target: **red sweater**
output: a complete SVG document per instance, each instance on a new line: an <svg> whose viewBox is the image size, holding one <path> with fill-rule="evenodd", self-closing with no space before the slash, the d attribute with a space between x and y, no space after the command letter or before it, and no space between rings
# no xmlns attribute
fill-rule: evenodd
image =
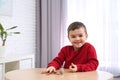
<svg viewBox="0 0 120 80"><path fill-rule="evenodd" d="M64 64L64 68L70 68L68 67L72 64L70 63L75 63L73 64L77 65L77 71L83 72L84 71L89 71L96 70L98 66L99 62L98 62L95 48L89 43L85 43L78 51L74 51L74 50L73 46L66 46L62 48L57 57L56 57L47 65L49 66L53 66L57 69L58 69L62 66L63 62L65 62Z"/></svg>

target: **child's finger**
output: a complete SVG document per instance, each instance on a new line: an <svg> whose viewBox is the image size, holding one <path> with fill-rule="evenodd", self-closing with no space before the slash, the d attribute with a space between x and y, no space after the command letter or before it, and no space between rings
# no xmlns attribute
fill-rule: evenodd
<svg viewBox="0 0 120 80"><path fill-rule="evenodd" d="M55 70L51 68L49 71L49 73L55 72L53 71Z"/></svg>
<svg viewBox="0 0 120 80"><path fill-rule="evenodd" d="M56 69L53 69L53 72L56 73L57 72Z"/></svg>
<svg viewBox="0 0 120 80"><path fill-rule="evenodd" d="M75 66L75 64L71 63L71 68L74 68Z"/></svg>

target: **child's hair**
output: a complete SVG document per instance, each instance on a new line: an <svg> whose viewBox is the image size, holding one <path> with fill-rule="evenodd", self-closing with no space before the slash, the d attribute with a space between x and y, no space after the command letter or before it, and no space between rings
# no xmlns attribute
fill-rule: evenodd
<svg viewBox="0 0 120 80"><path fill-rule="evenodd" d="M68 28L68 35L70 31L73 30L81 28L84 28L86 34L87 34L87 30L85 25L81 22L74 22L70 24Z"/></svg>

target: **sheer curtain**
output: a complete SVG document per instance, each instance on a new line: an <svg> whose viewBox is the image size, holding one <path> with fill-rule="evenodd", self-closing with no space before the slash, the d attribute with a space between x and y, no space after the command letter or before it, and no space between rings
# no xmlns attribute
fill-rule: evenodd
<svg viewBox="0 0 120 80"><path fill-rule="evenodd" d="M98 69L98 70L102 70L107 71L112 73L116 76L120 75L120 53L120 37L119 33L120 29L120 9L119 11L120 5L120 0L67 0L67 13L66 11L67 16L64 18L67 18L66 24L63 24L67 26L61 30L64 32L61 39L62 40L61 45L61 47L67 44L70 44L67 38L67 31L66 31L69 24L74 21L79 21L83 22L86 26L88 31L88 39L87 41L94 45L96 49L98 57L100 63Z"/></svg>

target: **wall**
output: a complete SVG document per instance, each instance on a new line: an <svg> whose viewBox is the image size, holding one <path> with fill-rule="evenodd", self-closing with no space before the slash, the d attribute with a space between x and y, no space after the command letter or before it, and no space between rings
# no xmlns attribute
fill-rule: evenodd
<svg viewBox="0 0 120 80"><path fill-rule="evenodd" d="M10 36L8 37L6 47L8 55L9 54L15 53L16 54L28 54L28 53L30 54L35 53L35 28L36 24L35 15L36 17L35 13L35 9L36 5L35 7L36 3L35 0L11 0L12 2L12 15L0 15L0 23L2 23L6 28L16 25L19 27L14 30L22 32L20 33L22 34Z"/></svg>

